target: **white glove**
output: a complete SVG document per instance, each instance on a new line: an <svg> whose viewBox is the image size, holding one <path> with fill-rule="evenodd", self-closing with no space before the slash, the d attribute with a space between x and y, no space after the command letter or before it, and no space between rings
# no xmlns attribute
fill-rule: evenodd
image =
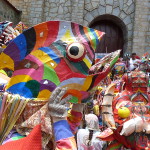
<svg viewBox="0 0 150 150"><path fill-rule="evenodd" d="M49 112L52 117L61 118L59 119L64 118L66 118L67 114L67 110L68 106L67 103L72 97L73 96L69 95L63 99L61 98L66 94L67 88L58 88L60 87L57 88L53 91L51 96L50 97L48 104L48 106Z"/></svg>

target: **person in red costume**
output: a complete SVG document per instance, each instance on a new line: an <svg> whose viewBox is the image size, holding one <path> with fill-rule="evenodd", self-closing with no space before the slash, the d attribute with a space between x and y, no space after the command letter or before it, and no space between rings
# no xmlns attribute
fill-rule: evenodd
<svg viewBox="0 0 150 150"><path fill-rule="evenodd" d="M113 105L112 107L114 111L114 117L115 121L118 125L124 127L119 131L120 133L119 138L121 139L120 135L124 135L122 137L126 139L122 140L128 143L128 148L134 149L132 148L136 146L135 150L139 150L149 148L150 140L149 142L150 126L150 114L149 110L150 102L150 92L148 88L148 85L149 79L148 75L141 71L137 67L134 71L128 72L122 77L122 81L126 84L124 84L124 89L113 101ZM118 111L120 107L125 107L129 109L130 111L130 116L126 118L122 118L118 115ZM136 139L136 137L132 143L129 139L133 138L133 137L135 133L140 138ZM144 137L144 141L140 140ZM131 121L134 120L134 122ZM137 133L142 133L140 134ZM146 136L143 135L148 135ZM143 142L142 144L140 143Z"/></svg>

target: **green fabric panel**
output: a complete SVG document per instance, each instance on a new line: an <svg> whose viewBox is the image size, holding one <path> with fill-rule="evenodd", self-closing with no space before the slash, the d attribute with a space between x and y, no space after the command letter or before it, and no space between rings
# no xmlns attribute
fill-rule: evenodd
<svg viewBox="0 0 150 150"><path fill-rule="evenodd" d="M131 142L134 142L135 141L135 137L132 133L131 135L126 138Z"/></svg>
<svg viewBox="0 0 150 150"><path fill-rule="evenodd" d="M92 40L93 44L95 50L96 48L97 44L96 46L97 42L96 44L96 39L92 32L91 31L89 27L88 29L88 35L89 33L91 38L92 36ZM95 32L95 34L96 34L96 33Z"/></svg>
<svg viewBox="0 0 150 150"><path fill-rule="evenodd" d="M44 72L43 79L46 79L51 81L57 85L61 84L60 83L59 79L54 69L49 67L47 64L44 64Z"/></svg>
<svg viewBox="0 0 150 150"><path fill-rule="evenodd" d="M16 140L26 137L24 136L19 136L15 137L12 137L12 140Z"/></svg>
<svg viewBox="0 0 150 150"><path fill-rule="evenodd" d="M110 64L110 67L112 67L117 61L119 57L120 56L116 56L112 61Z"/></svg>
<svg viewBox="0 0 150 150"><path fill-rule="evenodd" d="M70 62L72 65L76 67L79 71L85 75L89 75L88 74L89 69L87 68L85 64L82 64L82 61L80 62L75 63L77 62ZM84 68L83 69L83 67L84 67Z"/></svg>
<svg viewBox="0 0 150 150"><path fill-rule="evenodd" d="M33 97L37 97L39 93L40 87L40 83L38 81L34 80L32 80L28 81L25 85L28 89L29 88L33 95Z"/></svg>
<svg viewBox="0 0 150 150"><path fill-rule="evenodd" d="M64 57L66 57L66 48L63 44L62 41L58 41L52 44L57 48L55 49L58 49Z"/></svg>
<svg viewBox="0 0 150 150"><path fill-rule="evenodd" d="M68 102L74 103L78 103L78 98L73 96L71 100Z"/></svg>
<svg viewBox="0 0 150 150"><path fill-rule="evenodd" d="M111 148L109 149L111 150L119 150L120 147L121 149L122 144L120 144L115 146Z"/></svg>
<svg viewBox="0 0 150 150"><path fill-rule="evenodd" d="M108 146L109 148L109 150L118 150L124 145L122 144L117 142L119 141L114 140L116 141L114 141Z"/></svg>

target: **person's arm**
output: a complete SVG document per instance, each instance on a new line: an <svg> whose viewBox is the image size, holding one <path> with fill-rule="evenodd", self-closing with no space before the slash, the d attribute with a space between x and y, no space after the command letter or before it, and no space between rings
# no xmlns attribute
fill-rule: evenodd
<svg viewBox="0 0 150 150"><path fill-rule="evenodd" d="M63 99L62 98L65 94L66 93L66 89L56 88L58 89L55 89L50 98L48 107L50 115L51 115L53 122L53 126L55 139L56 145L56 150L60 150L64 149L71 150L75 150L77 149L75 140L74 135L71 130L67 120L66 118L67 114L67 108L66 104L68 100L70 100L71 97L67 97Z"/></svg>

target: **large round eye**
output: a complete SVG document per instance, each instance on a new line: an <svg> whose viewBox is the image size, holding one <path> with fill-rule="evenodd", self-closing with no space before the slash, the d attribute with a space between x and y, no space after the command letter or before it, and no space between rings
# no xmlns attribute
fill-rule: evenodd
<svg viewBox="0 0 150 150"><path fill-rule="evenodd" d="M73 43L69 45L67 49L67 57L72 61L77 62L81 61L84 57L86 53L85 49L83 45L79 43Z"/></svg>

